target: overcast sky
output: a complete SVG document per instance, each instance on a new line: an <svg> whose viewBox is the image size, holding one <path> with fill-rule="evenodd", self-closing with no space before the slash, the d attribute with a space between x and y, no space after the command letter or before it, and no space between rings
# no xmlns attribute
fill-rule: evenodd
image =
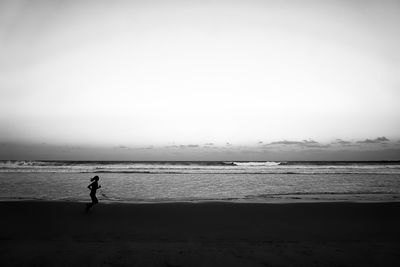
<svg viewBox="0 0 400 267"><path fill-rule="evenodd" d="M210 1L177 0L173 1L59 1L55 0L35 1L1 0L0 5L0 158L99 159L182 159L244 159L248 160L297 159L400 159L400 1L327 1L305 0L271 1Z"/></svg>

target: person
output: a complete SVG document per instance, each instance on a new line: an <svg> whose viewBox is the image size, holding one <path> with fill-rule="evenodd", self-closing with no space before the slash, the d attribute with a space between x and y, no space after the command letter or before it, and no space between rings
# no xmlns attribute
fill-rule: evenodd
<svg viewBox="0 0 400 267"><path fill-rule="evenodd" d="M99 178L98 176L95 176L89 180L92 182L88 185L88 189L90 189L91 190L90 195L92 202L87 204L86 209L86 211L90 211L88 210L93 206L98 203L98 198L97 200L96 193L97 189L101 188L102 187L98 184Z"/></svg>

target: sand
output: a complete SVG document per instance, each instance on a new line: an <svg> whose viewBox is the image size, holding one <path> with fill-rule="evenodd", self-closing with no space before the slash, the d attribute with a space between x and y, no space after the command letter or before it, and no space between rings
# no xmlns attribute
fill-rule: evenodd
<svg viewBox="0 0 400 267"><path fill-rule="evenodd" d="M84 204L67 202L0 202L0 266L400 266L400 203L312 203L266 204L217 202L193 203L121 204L99 204L88 214L84 214Z"/></svg>

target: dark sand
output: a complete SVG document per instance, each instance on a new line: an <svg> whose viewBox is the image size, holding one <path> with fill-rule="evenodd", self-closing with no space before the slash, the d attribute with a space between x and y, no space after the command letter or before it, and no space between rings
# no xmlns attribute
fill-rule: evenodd
<svg viewBox="0 0 400 267"><path fill-rule="evenodd" d="M400 266L400 203L302 203L286 204L212 203L117 204L99 204L88 214L84 213L84 203L46 202L0 202L0 266L143 266Z"/></svg>

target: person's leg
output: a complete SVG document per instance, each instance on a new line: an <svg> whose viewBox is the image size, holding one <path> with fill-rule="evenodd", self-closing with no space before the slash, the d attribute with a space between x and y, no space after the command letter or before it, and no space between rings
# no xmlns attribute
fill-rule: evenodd
<svg viewBox="0 0 400 267"><path fill-rule="evenodd" d="M90 194L92 201L92 203L90 203L90 207L91 207L98 203L98 200L94 192L92 195L92 193Z"/></svg>
<svg viewBox="0 0 400 267"><path fill-rule="evenodd" d="M86 207L86 211L87 211L94 205L98 202L97 198L96 198L95 194L90 193L90 195L92 202L87 204Z"/></svg>
<svg viewBox="0 0 400 267"><path fill-rule="evenodd" d="M90 194L92 201L93 205L98 203L98 200L95 194L95 193L91 194Z"/></svg>

